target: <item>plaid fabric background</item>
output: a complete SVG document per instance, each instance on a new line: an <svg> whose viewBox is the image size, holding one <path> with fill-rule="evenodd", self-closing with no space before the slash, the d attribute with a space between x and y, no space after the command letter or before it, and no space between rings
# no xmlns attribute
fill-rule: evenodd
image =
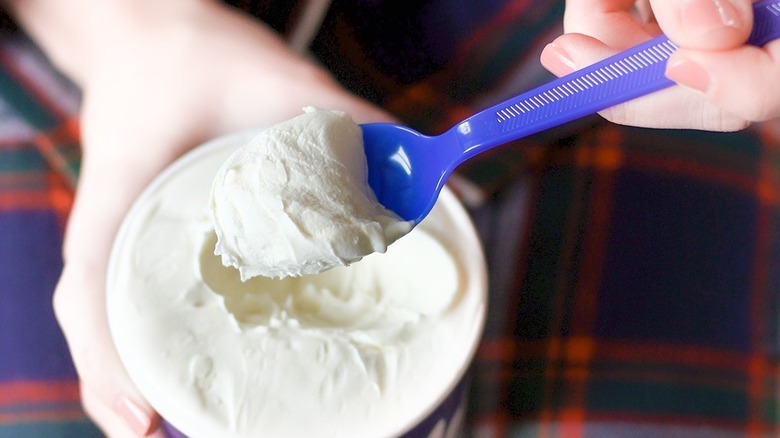
<svg viewBox="0 0 780 438"><path fill-rule="evenodd" d="M0 210L0 437L78 437L101 436L81 411L77 378L63 337L55 321L51 304L51 295L62 265L61 254L62 232L72 202L79 161L75 115L78 101L78 92L53 72L27 40L19 35L3 34L0 40Z"/></svg>
<svg viewBox="0 0 780 438"><path fill-rule="evenodd" d="M487 328L474 365L469 411L470 435L477 437L766 437L778 435L778 377L780 281L780 142L770 123L732 134L623 128L594 117L498 148L460 167L459 174L476 190L467 197L489 258L491 288ZM77 379L51 309L51 294L61 268L60 246L78 172L77 90L57 75L22 36L6 33L0 40L0 437L100 437L79 408ZM401 15L380 0L335 3L311 49L345 84L392 110L421 131L435 133L477 110L549 78L538 66L538 52L557 32L564 5L556 1L490 0L483 2L430 1L412 5ZM272 16L275 29L287 30L287 16L296 16L295 2L287 2L286 13ZM261 16L270 11L259 2L232 2Z"/></svg>
<svg viewBox="0 0 780 438"><path fill-rule="evenodd" d="M487 247L491 249L491 306L487 332L477 357L472 410L478 436L653 437L742 437L777 436L778 269L777 140L754 133L712 135L690 132L666 132L605 126L545 150L532 167L531 177L475 213ZM522 203L527 210L515 210Z"/></svg>

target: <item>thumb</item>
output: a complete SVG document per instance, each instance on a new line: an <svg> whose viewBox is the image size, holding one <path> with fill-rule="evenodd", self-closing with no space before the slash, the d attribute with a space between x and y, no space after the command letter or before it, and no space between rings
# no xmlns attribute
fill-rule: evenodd
<svg viewBox="0 0 780 438"><path fill-rule="evenodd" d="M743 45L747 39L752 29L753 20L752 1L745 0L650 0L651 6L656 19L662 31L680 47L707 50L719 50L730 49Z"/></svg>

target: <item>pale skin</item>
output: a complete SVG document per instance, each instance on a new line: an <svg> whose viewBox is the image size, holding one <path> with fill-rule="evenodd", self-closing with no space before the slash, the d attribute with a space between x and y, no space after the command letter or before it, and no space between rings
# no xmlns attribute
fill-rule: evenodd
<svg viewBox="0 0 780 438"><path fill-rule="evenodd" d="M389 121L392 117L341 88L326 73L290 51L273 32L260 23L212 0L5 0L6 5L59 68L83 89L81 124L84 158L75 204L68 223L63 251L65 266L54 296L55 313L68 341L80 379L85 410L110 437L163 436L158 428L159 418L127 377L110 340L105 312L105 274L110 248L120 221L144 186L175 158L206 139L241 129L272 124L300 114L304 105L348 111L357 122ZM702 69L706 78L704 91L684 87L603 112L605 118L621 124L731 130L780 116L780 42L758 49L741 46L750 31L750 2L746 0L659 0L648 2L657 21L643 19L650 15L645 3L637 15L632 1L568 0L565 19L566 32L542 53L542 64L560 76L657 34L660 27L683 47L671 62L693 61L702 68L693 72L678 67L677 78L701 86ZM702 16L727 5L724 21L691 20L681 9Z"/></svg>
<svg viewBox="0 0 780 438"><path fill-rule="evenodd" d="M346 110L359 122L390 119L383 112L339 87L325 72L289 52L285 44L271 31L258 22L212 0L22 0L6 3L56 65L82 88L81 128L84 157L75 203L67 227L63 252L65 266L55 292L54 303L56 315L68 342L81 382L83 405L92 419L111 437L164 436L156 429L160 419L126 376L110 338L105 311L105 273L111 244L122 218L143 187L175 158L206 139L241 129L272 124L300 114L305 105Z"/></svg>
<svg viewBox="0 0 780 438"><path fill-rule="evenodd" d="M554 74L562 76L657 35L662 31L681 48L669 59L667 76L682 86L603 111L601 115L615 123L649 127L702 129L716 131L732 131L742 129L752 123L778 119L780 113L780 41L774 41L762 48L743 45L752 30L751 0L589 0L567 0L564 21L565 34L546 47L541 56L541 63Z"/></svg>

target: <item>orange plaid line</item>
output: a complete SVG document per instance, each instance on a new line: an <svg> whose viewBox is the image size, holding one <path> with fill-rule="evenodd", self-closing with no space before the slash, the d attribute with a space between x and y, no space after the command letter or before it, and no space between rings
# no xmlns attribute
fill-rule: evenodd
<svg viewBox="0 0 780 438"><path fill-rule="evenodd" d="M769 287L770 267L767 263L771 258L771 218L770 205L777 205L780 198L777 187L776 164L772 162L774 154L770 147L764 147L759 165L759 180L757 184L757 195L760 202L758 206L754 256L750 305L750 320L753 343L751 347L752 351L762 351L763 345L756 345L756 340L762 338L763 329L766 325L765 302ZM746 433L748 437L764 436L773 425L768 425L765 420L765 405L770 389L767 380L772 370L766 357L756 355L749 359L747 366L749 380L747 389L748 405Z"/></svg>
<svg viewBox="0 0 780 438"><path fill-rule="evenodd" d="M587 412L585 410L576 408L567 408L562 410L558 413L559 425L559 433L557 436L561 438L581 438L583 435L583 426L586 420L586 416Z"/></svg>
<svg viewBox="0 0 780 438"><path fill-rule="evenodd" d="M8 211L16 209L41 209L48 208L49 194L41 191L35 191L32 192L0 193L0 211Z"/></svg>
<svg viewBox="0 0 780 438"><path fill-rule="evenodd" d="M65 180L65 176L58 172L51 172L47 173L48 191L47 193L50 206L57 215L60 226L64 229L64 227L74 202L75 195L74 188Z"/></svg>
<svg viewBox="0 0 780 438"><path fill-rule="evenodd" d="M504 338L500 339L486 339L482 341L478 347L477 353L476 355L479 360L490 361L502 360L508 357L514 356L516 354L517 342L511 338ZM540 345L543 341L539 341Z"/></svg>
<svg viewBox="0 0 780 438"><path fill-rule="evenodd" d="M770 367L765 358L755 357L750 359L749 372L750 379L747 390L748 400L748 423L746 429L746 433L750 437L766 436L767 430L776 425L768 425L762 418L762 414L765 407L765 400L768 391L767 378L770 374Z"/></svg>
<svg viewBox="0 0 780 438"><path fill-rule="evenodd" d="M4 406L23 403L48 402L80 402L80 396L79 383L68 379L67 381L38 381L34 382L24 381L18 382L0 383L0 406Z"/></svg>
<svg viewBox="0 0 780 438"><path fill-rule="evenodd" d="M759 123L754 126L768 149L775 151L780 150L780 121L775 120Z"/></svg>
<svg viewBox="0 0 780 438"><path fill-rule="evenodd" d="M745 380L738 375L730 378L719 375L711 375L707 373L694 374L686 373L682 375L678 373L672 374L667 370L615 370L603 371L588 369L576 364L559 364L555 367L548 367L544 375L546 380L552 381L559 377L573 385L580 384L586 384L593 379L606 378L612 381L631 381L640 380L646 382L669 383L673 384L679 383L682 378L687 384L705 387L715 387L739 392L745 390ZM504 381L514 377L537 377L539 372L531 370L514 370L504 368L479 372L478 379L483 382L496 381ZM760 419L754 420L765 428ZM750 385L758 385L757 381L751 381ZM578 402L568 397L569 403Z"/></svg>
<svg viewBox="0 0 780 438"><path fill-rule="evenodd" d="M18 209L31 210L52 209L64 220L71 208L74 198L74 192L67 187L59 174L50 171L46 173L47 189L25 190L13 192L0 192L0 211L9 211Z"/></svg>
<svg viewBox="0 0 780 438"><path fill-rule="evenodd" d="M45 421L59 421L78 420L86 418L84 413L81 409L75 408L69 408L67 409L58 409L40 410L17 413L0 413L0 424L8 424L29 423Z"/></svg>
<svg viewBox="0 0 780 438"><path fill-rule="evenodd" d="M629 363L686 364L695 367L733 371L747 373L751 364L750 357L730 351L712 349L693 345L682 345L645 343L638 341L626 342L579 337L564 342L559 336L542 340L522 340L510 338L494 339L486 339L480 345L477 351L477 358L481 361L501 361L505 360L543 358L547 360L557 360L565 356L572 361L586 362L595 359ZM780 378L780 366L776 372Z"/></svg>
<svg viewBox="0 0 780 438"><path fill-rule="evenodd" d="M565 408L557 411L552 411L548 409L541 411L536 419L539 423L539 429L538 438L580 438L584 436L583 427L587 419L587 411L577 408Z"/></svg>
<svg viewBox="0 0 780 438"><path fill-rule="evenodd" d="M641 363L645 362L663 364L687 364L691 366L709 369L719 369L745 372L749 364L747 359L744 355L728 351L717 350L693 345L680 345L645 343L638 341L627 343L612 341L599 341L597 355L599 359L630 363Z"/></svg>

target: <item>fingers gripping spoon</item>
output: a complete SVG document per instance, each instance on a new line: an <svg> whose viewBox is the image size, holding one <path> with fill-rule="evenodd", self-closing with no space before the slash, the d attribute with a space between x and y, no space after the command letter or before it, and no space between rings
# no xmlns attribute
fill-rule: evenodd
<svg viewBox="0 0 780 438"><path fill-rule="evenodd" d="M662 35L597 63L519 95L486 109L464 120L439 136L426 136L405 126L386 123L361 124L368 167L369 183L380 203L406 220L418 223L430 212L447 178L458 165L481 152L517 139L590 115L607 108L670 86L675 83L665 77L666 62L678 46ZM762 46L780 36L780 0L764 0L754 4L754 27L747 44Z"/></svg>

